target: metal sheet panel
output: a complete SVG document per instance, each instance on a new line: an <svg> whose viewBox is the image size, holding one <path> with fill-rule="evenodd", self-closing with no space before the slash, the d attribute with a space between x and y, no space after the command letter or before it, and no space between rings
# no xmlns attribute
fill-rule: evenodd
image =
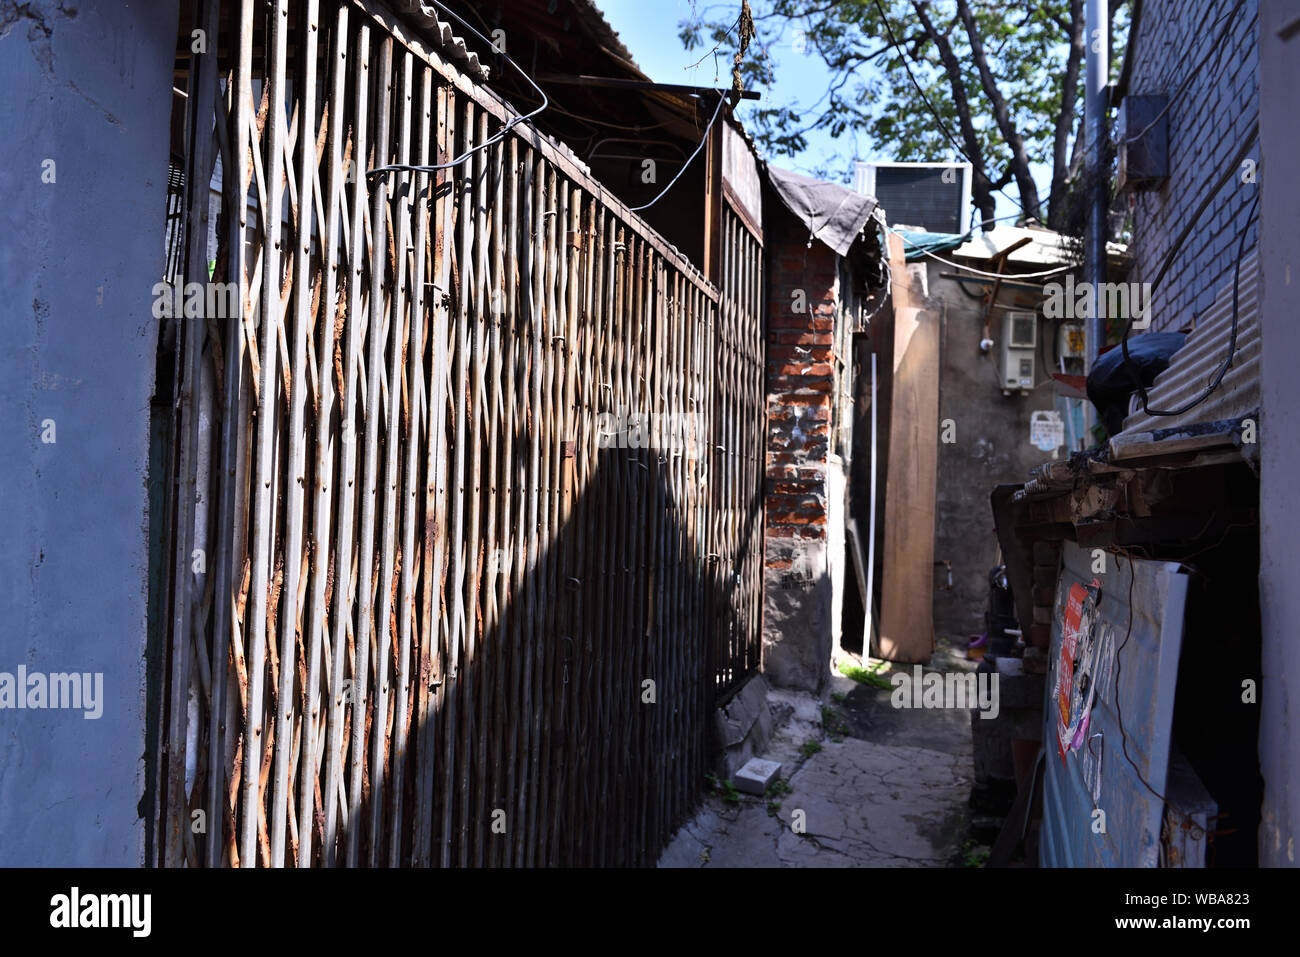
<svg viewBox="0 0 1300 957"><path fill-rule="evenodd" d="M1152 867L1158 865L1163 801L1152 792L1165 793L1175 689L1188 579L1177 564L1136 560L1105 554L1105 572L1094 573L1096 554L1067 543L1054 616L1047 701L1044 722L1044 743L1047 753L1039 863L1046 867ZM1057 702L1053 697L1063 639L1066 605L1073 585L1087 585L1095 580L1100 584L1092 635L1096 641L1095 698L1078 750L1066 748L1063 758L1057 746Z"/></svg>
<svg viewBox="0 0 1300 957"><path fill-rule="evenodd" d="M1260 404L1260 365L1262 350L1258 305L1259 293L1257 255L1252 251L1242 261L1239 283L1237 339L1231 365L1217 390L1205 401L1179 416L1152 416L1142 411L1135 395L1123 434L1236 418L1257 410ZM1231 327L1233 296L1233 285L1230 279L1217 294L1214 304L1202 315L1167 369L1158 376L1148 394L1148 406L1155 409L1170 410L1178 408L1200 395L1213 379L1224 360Z"/></svg>
<svg viewBox="0 0 1300 957"><path fill-rule="evenodd" d="M749 145L740 131L730 123L724 123L722 137L722 171L723 181L735 201L752 224L762 224L761 180L757 162Z"/></svg>

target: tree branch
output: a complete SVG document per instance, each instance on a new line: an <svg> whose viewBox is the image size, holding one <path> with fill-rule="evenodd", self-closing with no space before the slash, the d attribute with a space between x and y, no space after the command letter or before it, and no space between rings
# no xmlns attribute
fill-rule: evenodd
<svg viewBox="0 0 1300 957"><path fill-rule="evenodd" d="M926 11L927 3L923 0L912 0L912 4L924 29L936 45L953 94L953 100L965 148L965 155L972 165L972 201L979 211L983 220L991 220L995 212L995 203L983 156L973 122L960 65L945 35L936 30Z"/></svg>
<svg viewBox="0 0 1300 957"><path fill-rule="evenodd" d="M1074 125L1079 76L1084 55L1085 31L1083 0L1071 0L1070 9L1071 17L1069 35L1070 47L1063 81L1061 107L1056 120L1053 147L1053 176L1049 198L1048 225L1060 230L1067 206L1066 186L1072 177L1068 152Z"/></svg>
<svg viewBox="0 0 1300 957"><path fill-rule="evenodd" d="M963 24L971 46L971 53L977 69L983 89L993 106L997 125L1012 153L1011 169L1019 190L1025 215L1041 219L1040 205L1037 188L1030 171L1028 154L1023 138L1011 117L1007 102L1001 93L989 66L980 32L966 0L957 0L957 13Z"/></svg>

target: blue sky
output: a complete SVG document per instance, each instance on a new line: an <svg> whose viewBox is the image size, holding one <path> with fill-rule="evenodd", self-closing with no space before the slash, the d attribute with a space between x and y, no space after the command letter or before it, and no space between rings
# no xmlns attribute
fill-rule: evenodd
<svg viewBox="0 0 1300 957"><path fill-rule="evenodd" d="M685 51L678 37L679 24L699 8L709 20L721 19L735 3L711 3L705 0L595 0L643 70L656 82L730 86L730 60L723 55L694 65L708 48ZM809 108L826 92L830 74L815 54L796 52L793 29L774 48L776 87L759 91L768 105L796 103ZM808 148L796 157L768 157L775 165L810 174L819 168L842 171L842 181L851 182L853 159L885 161L893 158L877 152L867 136L850 131L835 140L822 130L807 134ZM999 195L996 212L1001 217L1015 212L1019 207ZM1033 170L1043 195L1050 180L1050 170L1045 167ZM742 123L752 105L748 100L738 109Z"/></svg>

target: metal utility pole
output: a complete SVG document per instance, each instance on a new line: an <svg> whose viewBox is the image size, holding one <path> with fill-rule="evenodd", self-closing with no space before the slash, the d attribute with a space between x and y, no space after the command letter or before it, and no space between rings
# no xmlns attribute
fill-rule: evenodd
<svg viewBox="0 0 1300 957"><path fill-rule="evenodd" d="M1085 370L1090 372L1093 362L1104 344L1103 297L1101 287L1106 281L1107 219L1109 204L1109 175L1104 163L1107 132L1109 50L1109 27L1108 0L1086 0L1086 30L1085 123L1088 180L1092 193L1086 234L1085 281L1094 285L1094 308L1085 321Z"/></svg>

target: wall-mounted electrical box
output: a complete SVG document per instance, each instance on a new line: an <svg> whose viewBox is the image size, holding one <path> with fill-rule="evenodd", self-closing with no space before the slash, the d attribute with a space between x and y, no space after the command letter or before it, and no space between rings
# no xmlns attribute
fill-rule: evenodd
<svg viewBox="0 0 1300 957"><path fill-rule="evenodd" d="M1161 95L1127 95L1120 106L1117 126L1118 190L1146 190L1158 188L1168 179L1169 169L1167 96Z"/></svg>
<svg viewBox="0 0 1300 957"><path fill-rule="evenodd" d="M1004 393L1029 390L1034 387L1037 322L1037 315L1032 312L1009 311L1004 314L1002 330L1000 357L1001 380Z"/></svg>

